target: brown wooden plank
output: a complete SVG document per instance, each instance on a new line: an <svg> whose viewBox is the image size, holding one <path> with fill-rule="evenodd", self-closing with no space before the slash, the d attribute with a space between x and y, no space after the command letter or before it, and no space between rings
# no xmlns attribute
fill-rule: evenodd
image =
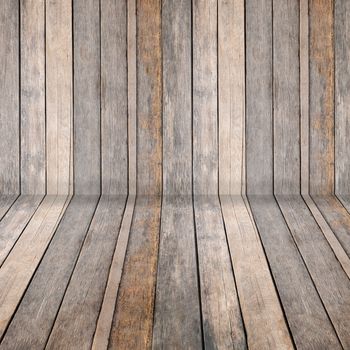
<svg viewBox="0 0 350 350"><path fill-rule="evenodd" d="M110 349L118 348L133 349L151 349L153 320L153 311L157 268L158 248L160 224L161 198L156 196L142 196L137 198L133 220L130 233L128 247L124 265L122 278L118 293L118 297L111 330L109 345Z"/></svg>
<svg viewBox="0 0 350 350"><path fill-rule="evenodd" d="M16 194L9 195L11 194L7 195L0 195L0 220L1 220L11 207L16 200L18 199L18 195Z"/></svg>
<svg viewBox="0 0 350 350"><path fill-rule="evenodd" d="M97 204L98 196L75 196L71 201L45 254L10 324L3 340L1 344L0 349L7 349L30 348L36 349L44 348L52 327L71 275Z"/></svg>
<svg viewBox="0 0 350 350"><path fill-rule="evenodd" d="M153 336L153 349L162 349L166 348L177 349L197 349L202 348L202 341L200 307L197 270L196 253L192 198L188 196L163 196L160 238L156 296Z"/></svg>
<svg viewBox="0 0 350 350"><path fill-rule="evenodd" d="M194 200L195 222L196 233L198 252L199 272L202 309L204 344L205 348L213 349L217 348L224 349L246 349L247 347L236 288L230 258L229 250L227 245L225 231L218 197L214 196L195 196Z"/></svg>
<svg viewBox="0 0 350 350"><path fill-rule="evenodd" d="M300 255L277 204L273 196L249 196L249 200L251 207L270 267L279 295L295 344L298 349L340 349L342 348L337 337L333 327L325 311L320 298Z"/></svg>

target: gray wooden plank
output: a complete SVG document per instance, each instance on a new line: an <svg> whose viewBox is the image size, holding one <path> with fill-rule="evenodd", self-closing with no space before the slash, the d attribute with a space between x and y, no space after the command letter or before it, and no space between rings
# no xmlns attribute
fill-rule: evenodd
<svg viewBox="0 0 350 350"><path fill-rule="evenodd" d="M17 200L18 196L17 194L7 195L2 195L1 193L0 198L0 220L2 219L11 207L16 200Z"/></svg>
<svg viewBox="0 0 350 350"><path fill-rule="evenodd" d="M350 281L318 226L305 203L300 196L287 196L283 197L279 196L278 201L287 223L310 274L326 309L341 343L345 349L350 347Z"/></svg>
<svg viewBox="0 0 350 350"><path fill-rule="evenodd" d="M326 313L319 296L288 229L274 196L249 196L249 200L252 211L264 248L269 264L290 329L295 344L298 349L342 349L333 327Z"/></svg>
<svg viewBox="0 0 350 350"><path fill-rule="evenodd" d="M149 0L147 1L137 0L137 193L141 195L160 195L162 192L162 72L161 49L161 0Z"/></svg>
<svg viewBox="0 0 350 350"><path fill-rule="evenodd" d="M1 344L0 349L19 349L24 348L43 349L48 338L63 297L78 255L98 201L98 196L75 196L71 201L55 234L24 296L9 326Z"/></svg>
<svg viewBox="0 0 350 350"><path fill-rule="evenodd" d="M21 194L44 194L46 189L45 174L46 170L45 145L45 10L45 0L20 0L20 12L21 62L20 66L21 82L21 153Z"/></svg>
<svg viewBox="0 0 350 350"><path fill-rule="evenodd" d="M235 283L221 212L219 200L217 196L194 196L194 205L196 237L197 241L200 285L202 310L204 344L205 348L214 349L218 348L223 349L246 349L247 347Z"/></svg>
<svg viewBox="0 0 350 350"><path fill-rule="evenodd" d="M2 49L0 53L0 85L2 93L0 95L0 128L1 132L0 143L0 147L2 154L0 165L0 194L14 194L20 192L19 176L19 1L1 1L0 6L0 46Z"/></svg>
<svg viewBox="0 0 350 350"><path fill-rule="evenodd" d="M188 196L163 196L159 250L158 267L153 336L153 349L162 349L166 348L177 349L197 349L202 348L201 322L197 272L196 251L192 198Z"/></svg>
<svg viewBox="0 0 350 350"><path fill-rule="evenodd" d="M107 0L101 2L101 143L102 193L107 194L126 194L128 190L128 177L127 120L128 116L127 71L127 6L126 1L119 1Z"/></svg>
<svg viewBox="0 0 350 350"><path fill-rule="evenodd" d="M299 99L299 0L273 1L273 111L274 133L274 143L273 147L274 157L274 193L283 194L296 194L300 192L300 123L299 110L300 110Z"/></svg>
<svg viewBox="0 0 350 350"><path fill-rule="evenodd" d="M76 194L98 194L100 191L100 34L99 11L99 0L77 0L73 2L73 9L74 63L74 181Z"/></svg>
<svg viewBox="0 0 350 350"><path fill-rule="evenodd" d="M162 13L163 73L163 133L164 137L163 144L163 179L164 193L172 195L188 195L192 193L192 120L191 116L192 112L191 91L191 2L186 0L163 0Z"/></svg>
<svg viewBox="0 0 350 350"><path fill-rule="evenodd" d="M124 265L122 277L112 324L108 348L113 349L117 348L134 349L150 349L152 340L153 315L157 268L159 234L160 226L161 198L157 196L141 196L137 197L133 219L129 237L129 241Z"/></svg>

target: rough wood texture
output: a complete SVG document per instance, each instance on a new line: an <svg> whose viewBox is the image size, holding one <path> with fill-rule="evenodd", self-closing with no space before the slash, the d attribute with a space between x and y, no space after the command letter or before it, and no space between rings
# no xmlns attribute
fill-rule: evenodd
<svg viewBox="0 0 350 350"><path fill-rule="evenodd" d="M100 191L100 34L99 11L99 0L75 0L73 4L74 21L73 25L74 49L74 177L75 193L80 194L98 194Z"/></svg>
<svg viewBox="0 0 350 350"><path fill-rule="evenodd" d="M163 73L163 133L164 137L163 146L163 179L164 193L172 195L188 195L192 193L192 125L191 115L192 111L191 96L191 2L187 0L164 0L162 10Z"/></svg>
<svg viewBox="0 0 350 350"><path fill-rule="evenodd" d="M153 196L142 196L137 198L133 220L130 233L128 247L123 270L123 274L118 294L117 302L110 336L109 347L111 349L119 348L124 349L150 349L152 340L153 312L157 267L161 203L161 198Z"/></svg>
<svg viewBox="0 0 350 350"><path fill-rule="evenodd" d="M213 0L197 0L193 2L193 175L194 193L202 195L215 194L218 192L218 146L217 131L218 127L217 122L217 2Z"/></svg>
<svg viewBox="0 0 350 350"><path fill-rule="evenodd" d="M20 0L20 10L21 64L20 68L21 74L21 154L21 194L44 194L46 189L45 174L46 170L45 161L45 66L45 29L44 25L45 21L45 0Z"/></svg>
<svg viewBox="0 0 350 350"><path fill-rule="evenodd" d="M20 192L19 179L19 96L19 1L0 1L0 47L2 48L0 54L0 87L2 92L0 95L0 128L1 132L0 145L2 156L0 164L0 194L12 194Z"/></svg>
<svg viewBox="0 0 350 350"><path fill-rule="evenodd" d="M160 195L162 191L162 76L161 33L161 0L137 0L137 112L137 193L141 195Z"/></svg>
<svg viewBox="0 0 350 350"><path fill-rule="evenodd" d="M0 194L0 220L1 220L11 207L18 197L18 195L16 194L8 195L4 195Z"/></svg>
<svg viewBox="0 0 350 350"><path fill-rule="evenodd" d="M202 342L200 308L197 274L196 249L193 215L193 205L191 196L163 197L158 268L153 336L153 349L197 349L202 348Z"/></svg>
<svg viewBox="0 0 350 350"><path fill-rule="evenodd" d="M217 348L224 349L246 349L247 347L233 273L221 213L219 201L216 196L196 196L194 200L195 224L198 251L199 273L201 295L204 343L205 347L211 349Z"/></svg>
<svg viewBox="0 0 350 350"><path fill-rule="evenodd" d="M72 193L73 159L73 134L72 130L73 116L73 94L72 49L72 0L66 0L60 1L52 0L46 1L46 107L47 111L46 124L47 190L47 194L67 194Z"/></svg>
<svg viewBox="0 0 350 350"><path fill-rule="evenodd" d="M326 0L311 0L309 6L310 36L310 146L310 194L329 194L333 192L334 186L334 82L333 21L333 10L334 2Z"/></svg>

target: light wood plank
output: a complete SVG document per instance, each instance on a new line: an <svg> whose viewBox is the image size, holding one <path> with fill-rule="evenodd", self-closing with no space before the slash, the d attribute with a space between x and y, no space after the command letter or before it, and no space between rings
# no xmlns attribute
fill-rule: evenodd
<svg viewBox="0 0 350 350"><path fill-rule="evenodd" d="M21 108L21 194L44 194L46 189L45 142L45 0L20 0L20 21L21 25L20 32L21 41L20 45L21 49Z"/></svg>
<svg viewBox="0 0 350 350"><path fill-rule="evenodd" d="M246 349L247 347L240 310L230 258L218 197L214 196L195 196L194 201L195 221L200 279L200 285L202 309L204 344L205 348L213 349L217 348L224 349Z"/></svg>
<svg viewBox="0 0 350 350"><path fill-rule="evenodd" d="M11 207L16 200L17 200L18 196L17 194L7 195L1 195L0 193L0 220L2 219Z"/></svg>
<svg viewBox="0 0 350 350"><path fill-rule="evenodd" d="M158 268L154 323L153 334L153 349L198 349L202 347L201 321L197 269L195 236L193 220L193 205L191 196L163 196Z"/></svg>
<svg viewBox="0 0 350 350"><path fill-rule="evenodd" d="M231 256L243 318L247 335L249 349L293 349L293 346L272 279L260 240L260 238L250 217L242 197L238 196L220 196L221 206L223 214Z"/></svg>

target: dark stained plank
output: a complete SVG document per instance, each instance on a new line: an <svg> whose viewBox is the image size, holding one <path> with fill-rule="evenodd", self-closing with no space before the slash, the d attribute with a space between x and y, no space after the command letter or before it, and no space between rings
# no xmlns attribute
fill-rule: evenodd
<svg viewBox="0 0 350 350"><path fill-rule="evenodd" d="M340 349L342 348L313 283L300 255L292 237L281 213L277 203L273 196L249 196L249 200L252 211L264 248L269 264L290 329L295 344L298 349Z"/></svg>
<svg viewBox="0 0 350 350"><path fill-rule="evenodd" d="M219 200L217 196L194 196L195 225L198 253L199 273L202 309L204 346L209 349L246 349L247 347L244 330L231 262L221 212Z"/></svg>
<svg viewBox="0 0 350 350"><path fill-rule="evenodd" d="M74 69L74 186L75 194L98 194L100 191L100 34L99 11L99 0L75 0L73 5Z"/></svg>
<svg viewBox="0 0 350 350"><path fill-rule="evenodd" d="M162 191L162 80L161 39L161 0L137 0L137 127L137 193L141 195L160 195Z"/></svg>
<svg viewBox="0 0 350 350"><path fill-rule="evenodd" d="M0 194L14 194L20 192L19 177L19 94L19 1L0 1L0 47L2 48L0 52L0 87L2 92L0 95L0 147L2 155L0 165Z"/></svg>
<svg viewBox="0 0 350 350"><path fill-rule="evenodd" d="M1 194L3 195L0 195L0 220L1 220L11 207L16 200L18 199L18 195L17 194L13 194L5 195Z"/></svg>
<svg viewBox="0 0 350 350"><path fill-rule="evenodd" d="M278 201L287 223L305 263L331 320L344 349L350 348L350 281L333 252L306 205L300 196L286 196L284 197L277 197Z"/></svg>
<svg viewBox="0 0 350 350"><path fill-rule="evenodd" d="M129 239L121 283L119 288L117 301L111 331L109 345L109 349L150 349L152 341L153 313L157 270L158 248L160 224L161 198L157 196L141 196L137 198Z"/></svg>
<svg viewBox="0 0 350 350"><path fill-rule="evenodd" d="M200 308L198 285L195 238L192 200L191 196L163 196L160 238L156 296L153 336L153 349L197 349L202 348L202 342Z"/></svg>
<svg viewBox="0 0 350 350"><path fill-rule="evenodd" d="M0 349L18 349L25 348L40 349L44 348L49 335L76 261L97 204L98 196L75 196L71 201L55 234L15 314L12 320L1 344Z"/></svg>
<svg viewBox="0 0 350 350"><path fill-rule="evenodd" d="M309 5L310 51L310 98L309 102L310 128L310 194L331 194L334 188L334 57L333 46L334 42L333 23L334 25L333 12L334 2L326 0L310 0Z"/></svg>

